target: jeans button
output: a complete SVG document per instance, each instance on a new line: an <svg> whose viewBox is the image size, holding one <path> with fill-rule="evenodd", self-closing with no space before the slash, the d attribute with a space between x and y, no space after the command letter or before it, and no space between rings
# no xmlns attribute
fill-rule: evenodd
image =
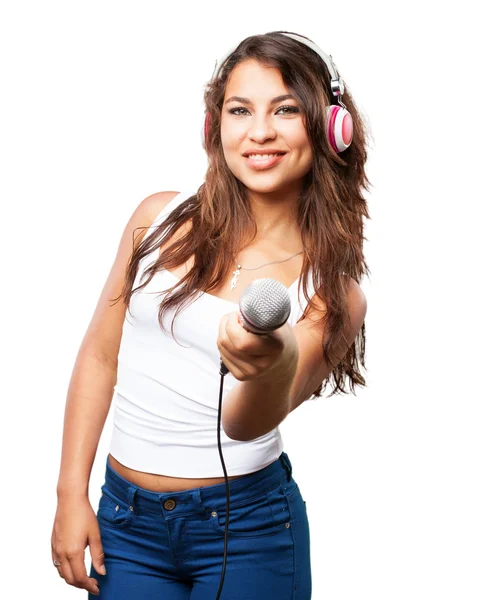
<svg viewBox="0 0 479 600"><path fill-rule="evenodd" d="M171 499L169 499L165 501L163 507L167 510L172 510L175 508L176 504L175 500Z"/></svg>

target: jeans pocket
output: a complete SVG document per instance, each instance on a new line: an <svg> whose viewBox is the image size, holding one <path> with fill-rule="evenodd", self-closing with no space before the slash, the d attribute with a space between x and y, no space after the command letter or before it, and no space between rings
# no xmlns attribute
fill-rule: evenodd
<svg viewBox="0 0 479 600"><path fill-rule="evenodd" d="M131 524L134 514L133 507L131 507L123 500L116 497L110 492L106 486L102 486L102 494L99 501L97 513L97 520L101 526L113 528L126 528Z"/></svg>
<svg viewBox="0 0 479 600"><path fill-rule="evenodd" d="M228 527L228 537L254 538L274 535L288 528L291 518L288 501L281 485L272 490L256 497L230 505ZM211 512L209 521L213 529L224 537L226 530L226 500Z"/></svg>

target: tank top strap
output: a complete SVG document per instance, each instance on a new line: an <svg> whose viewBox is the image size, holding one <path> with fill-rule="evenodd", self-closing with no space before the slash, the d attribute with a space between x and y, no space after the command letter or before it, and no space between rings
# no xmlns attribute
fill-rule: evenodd
<svg viewBox="0 0 479 600"><path fill-rule="evenodd" d="M197 192L189 190L180 192L175 196L164 206L162 210L157 216L151 224L148 231L145 235L144 238L148 237L154 230L157 226L161 224L163 220L167 218L168 215L184 201L191 197L193 195Z"/></svg>
<svg viewBox="0 0 479 600"><path fill-rule="evenodd" d="M150 225L144 236L142 241L150 236L167 216L178 206L184 201L196 193L196 191L182 191L172 198L163 208ZM151 251L140 260L135 279L134 284L135 287L143 276L144 271L158 258L159 251L157 248L155 251Z"/></svg>

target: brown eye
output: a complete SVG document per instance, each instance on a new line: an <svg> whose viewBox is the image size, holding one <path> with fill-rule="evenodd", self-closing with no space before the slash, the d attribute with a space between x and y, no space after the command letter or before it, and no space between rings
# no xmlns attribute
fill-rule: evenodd
<svg viewBox="0 0 479 600"><path fill-rule="evenodd" d="M297 107L289 105L287 105L280 107L278 110L288 109L288 112L291 114L300 112L299 111L299 109Z"/></svg>
<svg viewBox="0 0 479 600"><path fill-rule="evenodd" d="M230 109L227 111L231 114L237 115L238 113L234 112L240 110L248 110L243 107L235 107L237 108Z"/></svg>

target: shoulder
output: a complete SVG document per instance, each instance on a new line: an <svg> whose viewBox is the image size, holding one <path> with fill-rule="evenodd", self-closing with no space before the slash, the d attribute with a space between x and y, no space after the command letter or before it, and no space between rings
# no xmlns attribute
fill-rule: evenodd
<svg viewBox="0 0 479 600"><path fill-rule="evenodd" d="M153 222L173 198L180 193L176 191L162 191L150 195L145 198L139 203L131 216L124 233L129 236L133 235L133 248L136 249L148 231Z"/></svg>
<svg viewBox="0 0 479 600"><path fill-rule="evenodd" d="M159 191L147 197L140 203L139 208L142 213L147 224L150 225L156 219L159 214L169 203L169 202L181 192L175 191Z"/></svg>
<svg viewBox="0 0 479 600"><path fill-rule="evenodd" d="M351 277L348 277L346 292L346 301L349 314L350 314L353 327L360 329L365 317L367 309L367 302L366 297L359 283ZM310 317L322 317L326 310L326 303L316 294L312 295L311 302L307 307L305 311L305 316Z"/></svg>
<svg viewBox="0 0 479 600"><path fill-rule="evenodd" d="M350 326L346 336L351 344L359 332L364 322L367 310L367 301L364 292L358 282L351 277L348 277L346 292L346 305L350 320ZM304 325L305 328L313 322L315 323L323 317L327 310L325 301L316 294L313 294L311 301L304 313L306 322Z"/></svg>

